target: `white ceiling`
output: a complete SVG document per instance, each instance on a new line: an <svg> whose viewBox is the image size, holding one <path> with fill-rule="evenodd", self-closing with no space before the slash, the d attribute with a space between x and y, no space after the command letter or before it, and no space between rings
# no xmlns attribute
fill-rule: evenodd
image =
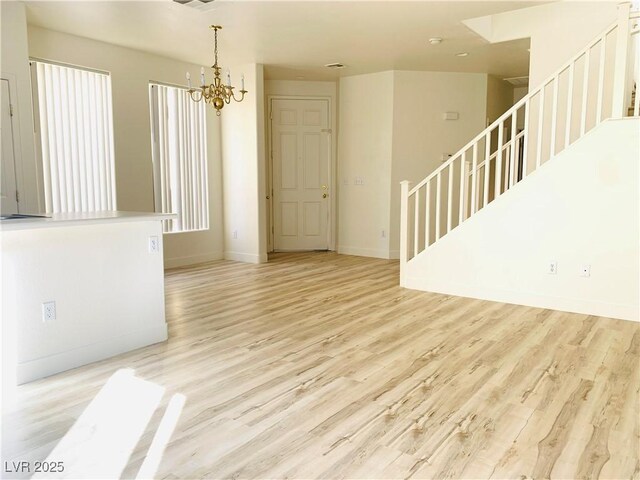
<svg viewBox="0 0 640 480"><path fill-rule="evenodd" d="M212 64L212 34L208 27L212 22L224 26L219 35L220 64L254 62L266 64L266 78L319 80L348 75L393 69L491 73L503 77L528 75L529 40L525 39L497 44L490 44L462 24L462 20L536 5L543 2L517 1L450 1L446 2L414 1L215 1L208 11L198 11L170 0L144 2L112 1L27 2L28 19L31 24L199 64ZM328 70L322 65L332 62L342 62L348 67L341 70ZM430 37L443 37L443 42L435 47L427 42ZM454 55L460 52L469 52L468 57L460 58Z"/></svg>

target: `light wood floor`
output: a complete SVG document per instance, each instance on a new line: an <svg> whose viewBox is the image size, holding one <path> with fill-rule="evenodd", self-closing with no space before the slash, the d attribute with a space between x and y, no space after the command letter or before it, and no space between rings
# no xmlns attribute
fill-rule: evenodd
<svg viewBox="0 0 640 480"><path fill-rule="evenodd" d="M115 370L133 367L137 376L166 387L164 405L172 392L186 395L186 404L160 465L157 478L496 478L505 479L580 478L639 479L640 324L602 318L399 289L397 262L320 253L275 255L267 265L249 265L224 261L169 272L166 277L167 313L170 331L169 341L20 387L21 409L5 418L3 458L45 458ZM135 476L162 415L156 413L132 455L123 475Z"/></svg>

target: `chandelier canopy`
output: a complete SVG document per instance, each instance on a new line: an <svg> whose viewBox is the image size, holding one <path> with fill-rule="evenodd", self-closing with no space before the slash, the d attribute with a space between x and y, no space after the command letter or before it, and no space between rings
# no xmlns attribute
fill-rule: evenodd
<svg viewBox="0 0 640 480"><path fill-rule="evenodd" d="M210 28L214 30L214 63L211 67L213 71L214 75L213 83L206 85L204 67L201 68L201 86L198 88L192 88L190 73L185 74L188 82L188 92L192 100L198 102L202 100L211 105L216 109L216 116L221 116L221 109L233 99L237 102L241 102L244 98L247 92L244 88L244 74L241 78L240 98L236 98L234 90L236 88L231 85L231 77L229 69L226 73L226 84L223 84L220 74L221 68L218 63L218 54L217 35L222 26L216 25L211 25Z"/></svg>

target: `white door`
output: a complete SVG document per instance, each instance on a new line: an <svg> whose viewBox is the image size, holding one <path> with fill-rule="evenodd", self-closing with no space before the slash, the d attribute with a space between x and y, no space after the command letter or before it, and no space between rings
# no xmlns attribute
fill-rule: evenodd
<svg viewBox="0 0 640 480"><path fill-rule="evenodd" d="M0 86L1 114L0 118L1 142L2 142L0 164L0 209L2 214L7 214L18 213L18 204L15 169L15 160L12 121L11 103L9 83L6 79L0 79Z"/></svg>
<svg viewBox="0 0 640 480"><path fill-rule="evenodd" d="M273 99L271 109L273 170L273 204L274 250L288 251L295 250L328 250L328 228L330 205L329 164L329 106L327 100L295 100Z"/></svg>

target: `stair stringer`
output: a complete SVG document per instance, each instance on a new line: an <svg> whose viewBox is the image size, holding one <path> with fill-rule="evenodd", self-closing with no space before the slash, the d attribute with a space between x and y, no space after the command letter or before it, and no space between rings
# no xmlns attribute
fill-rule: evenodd
<svg viewBox="0 0 640 480"><path fill-rule="evenodd" d="M638 321L640 304L640 221L639 167L640 159L640 118L605 121L411 260L406 263L405 287L413 289L539 307ZM553 261L557 262L557 274L547 274L547 264ZM582 265L590 265L591 277L579 276Z"/></svg>

